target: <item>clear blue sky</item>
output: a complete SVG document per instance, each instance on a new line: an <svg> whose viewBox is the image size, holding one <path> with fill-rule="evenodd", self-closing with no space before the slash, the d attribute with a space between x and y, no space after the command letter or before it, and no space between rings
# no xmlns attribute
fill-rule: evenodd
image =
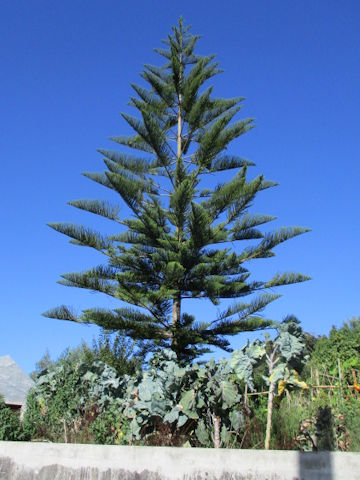
<svg viewBox="0 0 360 480"><path fill-rule="evenodd" d="M243 96L247 98L242 115L255 118L257 127L234 144L231 152L250 158L257 164L252 174L264 173L267 178L278 181L281 186L261 194L253 207L254 212L276 215L278 219L274 225L305 225L314 230L279 247L275 259L259 260L254 269L263 279L283 270L299 271L313 277L311 282L282 288L283 297L265 311L266 316L280 320L288 313L293 313L300 319L305 330L317 335L327 333L331 327L359 314L359 211L360 11L360 1L311 0L201 1L62 0L4 0L0 5L1 55L0 93L1 210L1 286L0 355L9 354L25 371L30 372L47 348L54 357L67 347L76 345L97 335L98 329L44 318L40 314L51 307L64 303L80 309L96 305L115 306L115 302L85 291L67 288L56 283L61 273L86 269L100 262L96 253L70 245L65 237L45 226L50 221L72 221L109 230L112 225L66 205L67 200L83 198L108 198L106 190L79 175L84 171L102 171L102 162L96 148L117 148L106 139L128 132L119 112L125 110L131 92L130 83L138 81L143 64L162 62L152 51L167 34L180 15L202 36L199 53L215 53L225 73L214 79L215 93L221 96ZM195 309L201 317L214 314L204 301ZM234 348L242 345L247 338L244 334L233 341Z"/></svg>

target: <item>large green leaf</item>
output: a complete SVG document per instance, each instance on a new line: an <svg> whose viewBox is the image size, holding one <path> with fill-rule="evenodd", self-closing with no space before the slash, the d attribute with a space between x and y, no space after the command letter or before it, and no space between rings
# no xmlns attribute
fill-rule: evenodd
<svg viewBox="0 0 360 480"><path fill-rule="evenodd" d="M198 423L195 432L197 438L202 445L207 446L209 445L210 439L209 432L205 425L204 420L201 419Z"/></svg>
<svg viewBox="0 0 360 480"><path fill-rule="evenodd" d="M261 359L265 354L265 348L264 344L256 340L251 344L247 343L243 348L244 349L234 351L230 360L230 364L232 368L238 379L246 382L252 392L254 389L253 376L254 372L254 368Z"/></svg>
<svg viewBox="0 0 360 480"><path fill-rule="evenodd" d="M234 384L229 381L225 380L220 383L220 387L223 401L223 408L226 409L232 406L237 402L239 402L240 398L237 389Z"/></svg>
<svg viewBox="0 0 360 480"><path fill-rule="evenodd" d="M232 428L236 431L240 429L244 422L244 418L242 413L240 411L236 410L231 410L229 414L229 418L231 423Z"/></svg>
<svg viewBox="0 0 360 480"><path fill-rule="evenodd" d="M172 423L178 420L179 418L179 414L180 410L178 407L174 407L174 408L164 416L164 422Z"/></svg>
<svg viewBox="0 0 360 480"><path fill-rule="evenodd" d="M199 417L197 413L196 412L196 393L193 389L186 391L182 396L180 402L180 406L182 409L183 413L187 415L190 418L194 419L198 419Z"/></svg>

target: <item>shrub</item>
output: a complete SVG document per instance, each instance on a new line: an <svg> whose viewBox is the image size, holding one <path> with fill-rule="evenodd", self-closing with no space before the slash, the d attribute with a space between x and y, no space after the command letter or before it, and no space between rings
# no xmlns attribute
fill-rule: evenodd
<svg viewBox="0 0 360 480"><path fill-rule="evenodd" d="M127 437L129 429L128 421L121 413L119 403L115 402L105 410L98 414L92 422L89 429L94 443L101 444L114 444L121 445L128 444Z"/></svg>
<svg viewBox="0 0 360 480"><path fill-rule="evenodd" d="M22 440L23 438L20 420L19 416L16 412L12 412L10 408L7 407L2 397L0 395L0 440L5 441L9 441Z"/></svg>

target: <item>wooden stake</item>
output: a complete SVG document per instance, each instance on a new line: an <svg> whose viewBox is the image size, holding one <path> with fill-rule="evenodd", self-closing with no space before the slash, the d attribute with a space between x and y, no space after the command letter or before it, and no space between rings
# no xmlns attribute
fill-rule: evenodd
<svg viewBox="0 0 360 480"><path fill-rule="evenodd" d="M320 383L319 378L319 371L320 370L316 369L316 377L317 385L321 384ZM317 390L317 397L319 396L319 392Z"/></svg>
<svg viewBox="0 0 360 480"><path fill-rule="evenodd" d="M311 373L310 371L311 375L311 398L312 402L314 400L313 391L313 369L311 366Z"/></svg>

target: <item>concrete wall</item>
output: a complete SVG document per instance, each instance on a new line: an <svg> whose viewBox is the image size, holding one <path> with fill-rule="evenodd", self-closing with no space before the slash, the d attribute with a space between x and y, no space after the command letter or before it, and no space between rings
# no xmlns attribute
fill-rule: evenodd
<svg viewBox="0 0 360 480"><path fill-rule="evenodd" d="M166 480L254 480L360 480L360 453L304 453L289 451L274 451L178 448L156 447L134 447L15 442L0 442L0 480Z"/></svg>

